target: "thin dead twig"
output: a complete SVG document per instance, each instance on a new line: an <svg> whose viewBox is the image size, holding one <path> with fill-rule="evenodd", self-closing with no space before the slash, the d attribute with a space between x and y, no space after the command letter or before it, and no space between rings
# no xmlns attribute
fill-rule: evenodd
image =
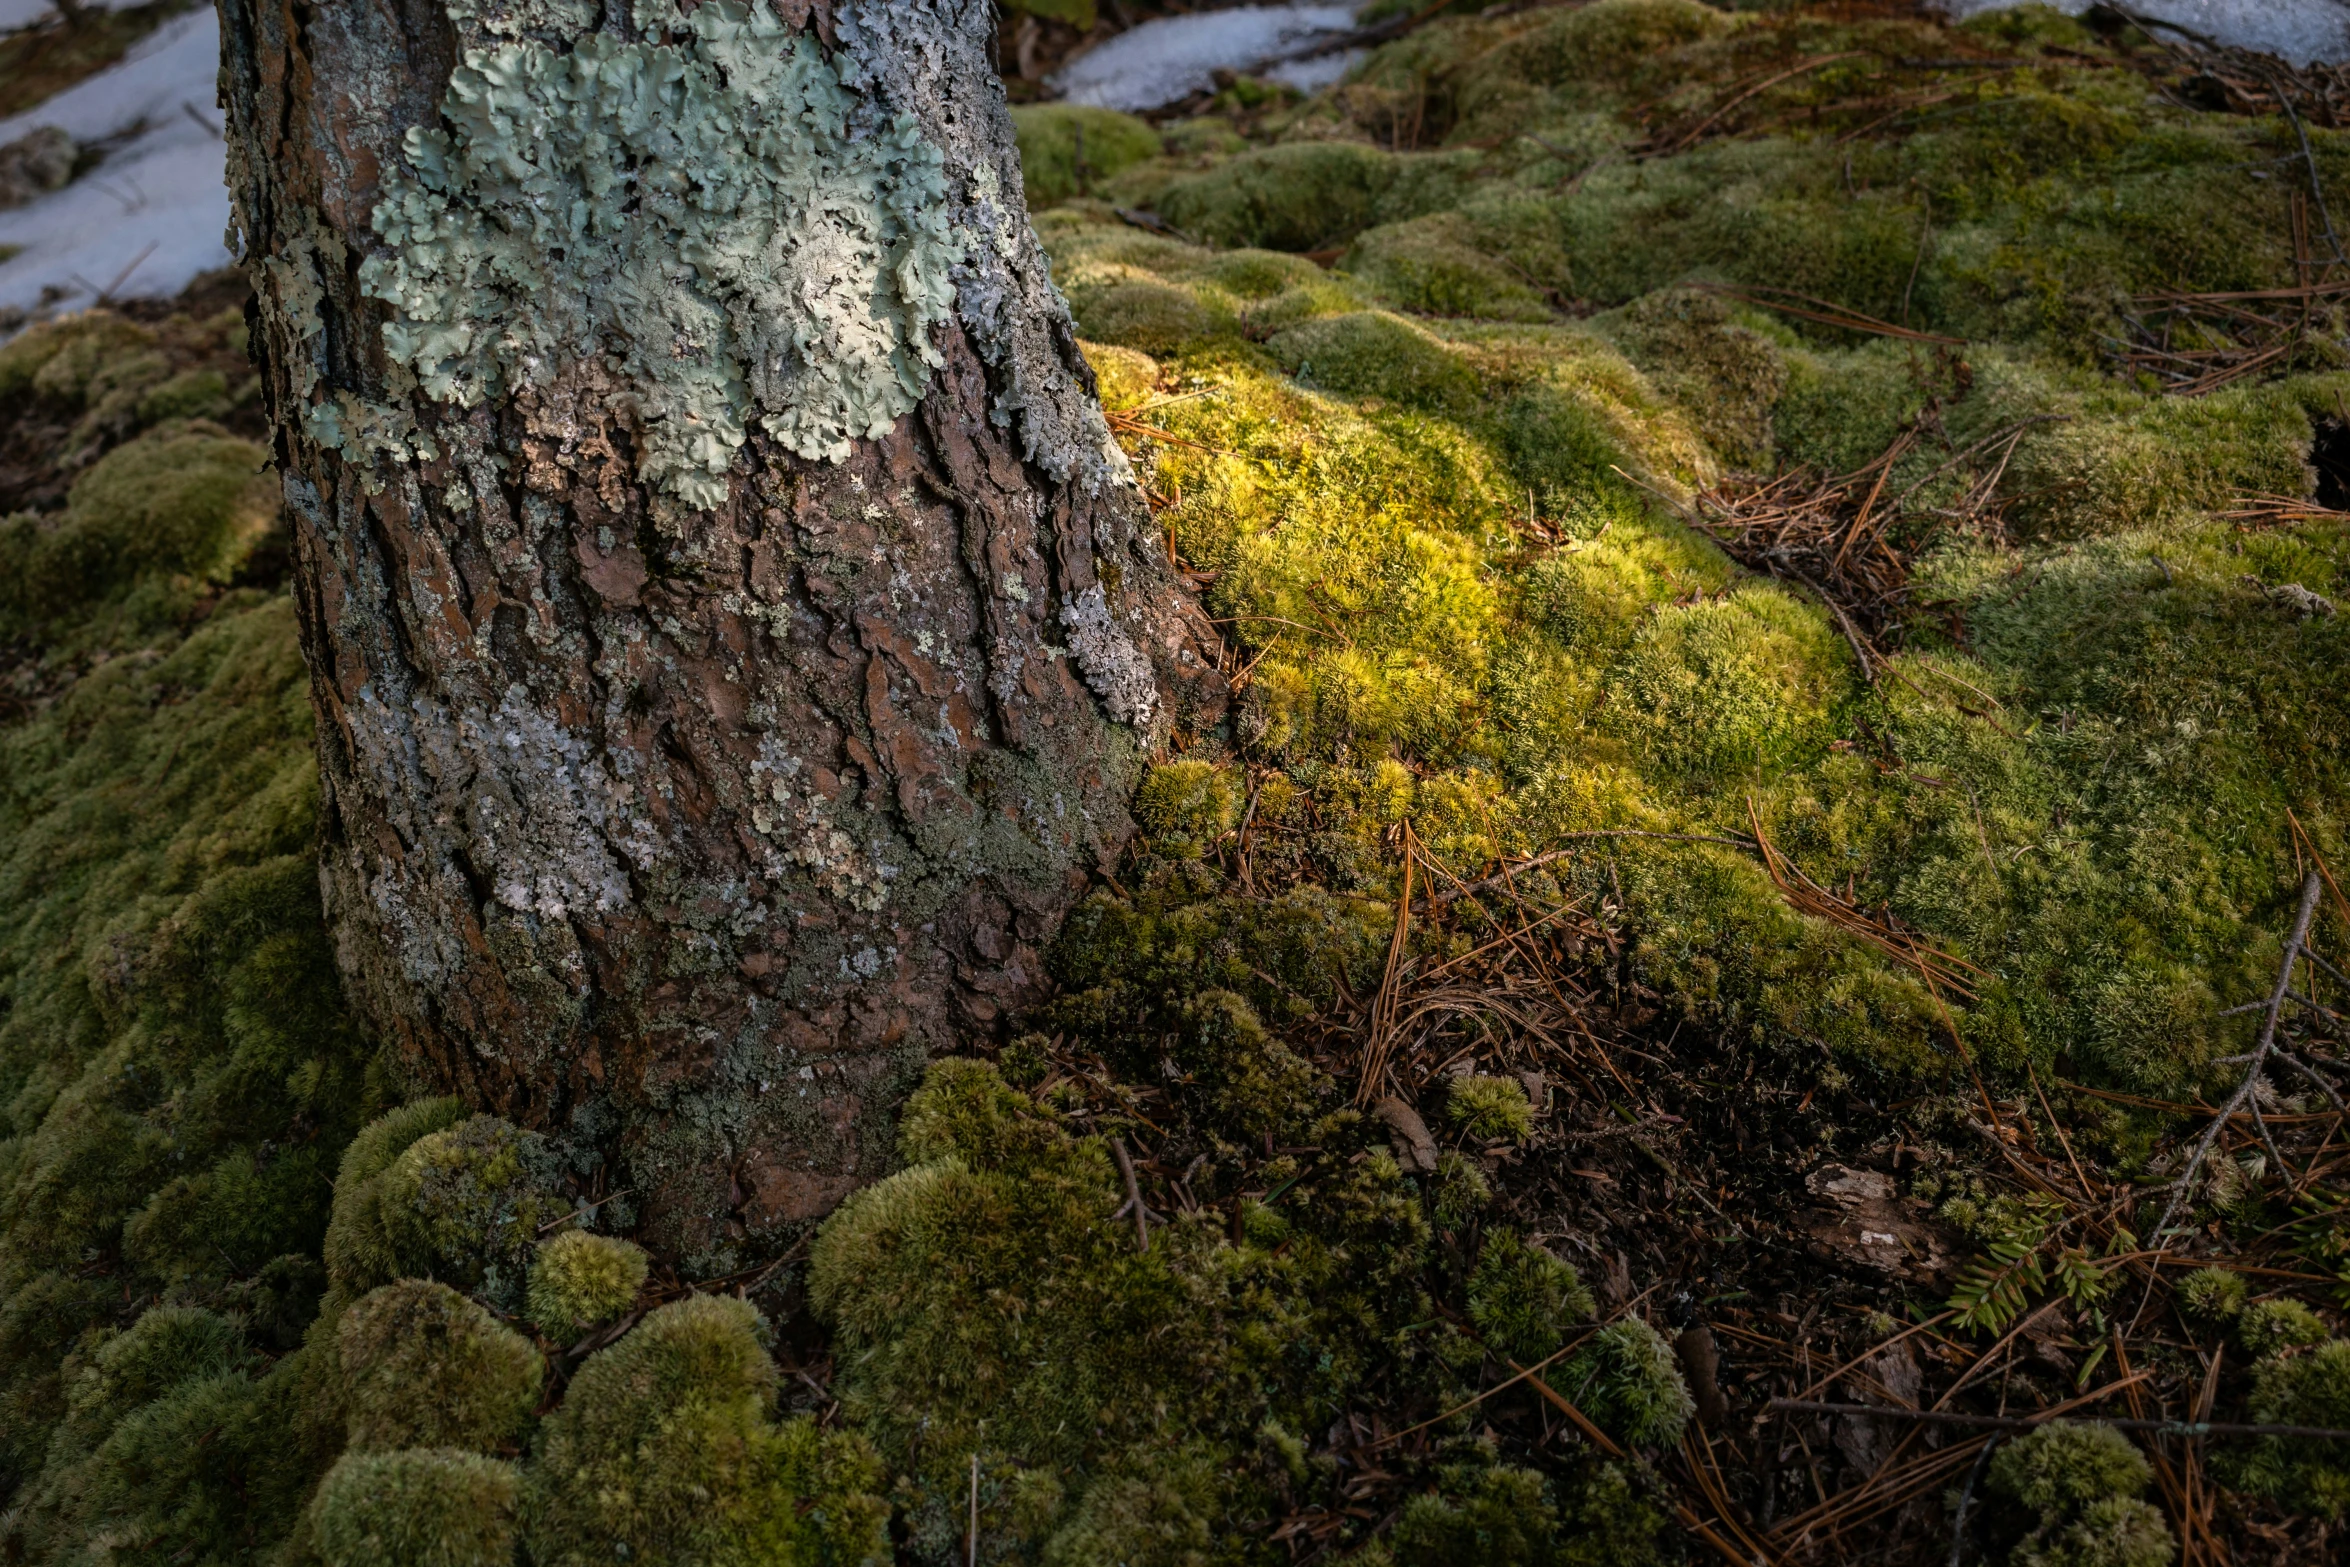
<svg viewBox="0 0 2350 1567"><path fill-rule="evenodd" d="M2312 869L2305 878L2297 913L2272 992L2265 1009L2260 1033L2241 1080L2200 1138L2180 1175L2170 1185L2170 1195L2161 1218L2149 1237L2160 1245L2218 1136L2234 1116L2250 1105L2256 1125L2262 1123L2256 1103L2251 1103L2259 1085L2264 1083L2267 1057L2274 1046L2278 1020L2302 947L2309 933L2322 885L2318 872Z"/></svg>
<svg viewBox="0 0 2350 1567"><path fill-rule="evenodd" d="M1966 347L1966 339L1931 333L1886 322L1840 305L1797 292L1758 285L1738 285L1698 282L1686 285L1694 289L1719 294L1844 330L1955 347Z"/></svg>
<svg viewBox="0 0 2350 1567"><path fill-rule="evenodd" d="M1847 51L1806 60L1753 84L1735 93L1687 131L1653 148L1652 156L1669 156L1686 150L1694 145L1702 135L1731 110L1774 86L1833 64L1865 56L1866 51Z"/></svg>
<svg viewBox="0 0 2350 1567"><path fill-rule="evenodd" d="M1138 1251L1147 1253L1149 1246L1148 1211L1141 1192L1135 1166L1122 1137L1110 1138L1110 1149L1128 1193L1126 1208L1131 1210L1137 1236Z"/></svg>

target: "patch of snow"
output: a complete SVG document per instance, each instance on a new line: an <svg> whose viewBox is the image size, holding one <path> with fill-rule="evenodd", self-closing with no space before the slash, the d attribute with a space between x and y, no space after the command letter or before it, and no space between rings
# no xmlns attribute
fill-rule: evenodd
<svg viewBox="0 0 2350 1567"><path fill-rule="evenodd" d="M1052 82L1067 102L1133 112L1160 107L1211 87L1216 69L1244 70L1320 37L1351 30L1355 26L1353 5L1296 4L1281 6L1250 6L1158 19L1116 35L1070 61ZM1294 62L1268 73L1272 78L1309 91L1337 80L1348 63L1343 55Z"/></svg>
<svg viewBox="0 0 2350 1567"><path fill-rule="evenodd" d="M2295 64L2350 61L2350 5L2343 0L2136 0L2131 8L2146 18L2174 23L2226 45L2267 52ZM1943 11L1955 21L2013 6L2019 0L1944 0ZM2050 0L2055 9L2075 16L2089 10L2094 0Z"/></svg>
<svg viewBox="0 0 2350 1567"><path fill-rule="evenodd" d="M1358 63L1370 54L1367 48L1353 48L1314 56L1307 59L1286 62L1265 72L1264 79L1289 86L1309 95L1336 84Z"/></svg>
<svg viewBox="0 0 2350 1567"><path fill-rule="evenodd" d="M0 0L0 32L16 31L42 23L56 16L57 8L53 0ZM121 10L139 4L142 0L83 0L83 8L89 10Z"/></svg>
<svg viewBox="0 0 2350 1567"><path fill-rule="evenodd" d="M0 215L0 248L23 247L0 265L0 308L37 309L52 303L88 304L122 277L116 296L169 296L200 274L232 262L223 236L230 218L220 112L215 105L220 54L217 14L208 6L168 22L131 49L121 62L17 116L0 121L0 145L45 126L59 127L81 144L106 146L107 155L97 168L62 189Z"/></svg>

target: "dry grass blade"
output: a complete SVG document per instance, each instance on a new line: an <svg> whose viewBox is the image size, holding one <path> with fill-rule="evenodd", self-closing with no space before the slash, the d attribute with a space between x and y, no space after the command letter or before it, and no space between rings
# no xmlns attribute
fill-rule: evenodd
<svg viewBox="0 0 2350 1567"><path fill-rule="evenodd" d="M1789 290L1753 285L1740 286L1712 283L1694 283L1689 286L1843 330L1953 347L1966 347L1966 339L1922 331L1886 322L1827 300Z"/></svg>
<svg viewBox="0 0 2350 1567"><path fill-rule="evenodd" d="M2301 284L2273 289L2199 292L2163 290L2134 297L2123 317L2130 334L2127 340L2107 339L2109 353L2118 367L2152 379L2171 395L2198 396L2255 374L2283 374L2303 359L2310 345L2337 341L2342 329L2340 302L2350 294L2350 282L2314 280L2317 273L2342 263L2312 164L2311 186L2335 260L2321 263L2312 249L2308 197L2296 191L2290 206L2290 241ZM2276 312L2254 308L2254 304L2284 307Z"/></svg>
<svg viewBox="0 0 2350 1567"><path fill-rule="evenodd" d="M1418 856L1416 839L1407 819L1401 827L1403 854L1402 887L1396 903L1395 921L1382 981L1369 1015L1355 1102L1359 1106L1368 1104L1382 1093L1396 1033L1396 1012L1410 932L1413 883Z"/></svg>
<svg viewBox="0 0 2350 1567"><path fill-rule="evenodd" d="M1530 1386L1563 1415L1603 1454L1620 1460L1627 1456L1624 1449L1581 1410L1541 1379L1511 1360L1512 1370L1522 1372ZM1774 1567L1779 1558L1761 1547L1759 1556L1743 1553L1733 1546L1683 1502L1676 1500L1673 1509L1685 1528L1737 1567L1754 1567L1757 1560Z"/></svg>
<svg viewBox="0 0 2350 1567"><path fill-rule="evenodd" d="M1768 479L1736 475L1698 494L1691 519L1746 567L1804 585L1824 600L1872 683L1885 664L1884 644L1899 637L1910 585L1909 563L1892 536L1902 521L1931 517L1934 527L2003 528L1997 491L2017 446L2032 427L2058 416L2033 416L2004 426L1958 450L1928 472L1888 494L1893 474L1919 447L1926 420L1905 427L1871 463L1836 477L1801 468ZM1920 506L1919 497L1957 468L1980 462L1950 505Z"/></svg>
<svg viewBox="0 0 2350 1567"><path fill-rule="evenodd" d="M2307 499L2277 495L2238 496L2227 510L2217 513L2218 518L2252 528L2288 526L2306 522L2335 522L2350 521L2350 512L2333 509Z"/></svg>
<svg viewBox="0 0 2350 1567"><path fill-rule="evenodd" d="M1136 418L1132 413L1104 410L1104 418L1115 434L1133 439L1146 439L1175 445L1217 456L1238 458L1244 454L1188 438ZM1171 398L1153 406L1162 406L1178 400Z"/></svg>
<svg viewBox="0 0 2350 1567"><path fill-rule="evenodd" d="M1693 146L1733 109L1777 85L1836 63L1865 57L1865 51L1846 51L1803 61L1740 88L1688 130L1661 140L1651 151L1653 155L1670 155L1684 151Z"/></svg>
<svg viewBox="0 0 2350 1567"><path fill-rule="evenodd" d="M1751 799L1748 814L1769 875L1785 899L1799 911L1823 919L1913 968L1937 991L1946 991L1969 1003L1975 999L1972 983L1981 977L1982 971L1968 961L1927 944L1896 922L1889 913L1880 919L1814 882L1769 842Z"/></svg>

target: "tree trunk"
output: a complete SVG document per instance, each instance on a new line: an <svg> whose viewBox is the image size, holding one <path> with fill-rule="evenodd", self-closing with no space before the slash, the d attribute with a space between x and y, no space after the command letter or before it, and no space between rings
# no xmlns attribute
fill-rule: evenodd
<svg viewBox="0 0 2350 1567"><path fill-rule="evenodd" d="M232 189L256 301L253 329L298 547L300 608L324 775L322 881L351 995L423 1085L616 1156L648 1237L697 1269L757 1254L886 1167L889 1109L931 1052L991 1026L1040 982L1037 949L1076 894L1130 836L1125 800L1145 752L1222 705L1210 630L1176 588L1027 221L1009 118L989 62L989 0L339 0L222 0Z"/></svg>

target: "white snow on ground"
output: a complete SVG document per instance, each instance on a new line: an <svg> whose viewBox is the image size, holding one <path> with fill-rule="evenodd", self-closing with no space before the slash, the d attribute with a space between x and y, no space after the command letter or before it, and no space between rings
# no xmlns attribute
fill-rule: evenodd
<svg viewBox="0 0 2350 1567"><path fill-rule="evenodd" d="M2343 0L2136 0L2130 8L2144 17L2173 22L2228 45L2269 52L2295 64L2350 60L2350 5ZM1944 0L1944 11L1956 20L2012 6L2018 0ZM2089 9L2094 0L2050 0L2056 10L2077 15Z"/></svg>
<svg viewBox="0 0 2350 1567"><path fill-rule="evenodd" d="M57 192L0 214L0 248L22 246L22 252L0 264L0 308L38 309L46 301L80 307L117 283L116 295L169 296L200 274L231 262L223 237L229 218L220 112L215 104L219 53L217 14L208 6L166 23L133 48L121 62L13 118L0 121L0 145L42 126L58 126L84 145L121 138L98 167Z"/></svg>
<svg viewBox="0 0 2350 1567"><path fill-rule="evenodd" d="M113 143L102 165L69 186L0 216L0 250L22 247L0 266L0 310L85 305L105 290L120 296L166 296L232 259L223 238L229 215L215 88L218 59L217 17L207 6L164 24L113 67L0 124L0 145L45 125L58 126L84 145ZM1253 6L1165 18L1115 36L1070 62L1055 82L1068 101L1127 110L1154 108L1209 87L1216 69L1247 69L1305 43L1355 26L1352 5ZM2291 61L2350 60L2350 0L2138 0L2138 10L2232 44L2273 52ZM1360 54L1350 51L1292 63L1266 73L1309 92L1334 83ZM0 0L0 31L30 24L48 12L53 0ZM1944 0L1954 18L2001 8L2014 0ZM2055 0L2060 9L2080 13L2092 0Z"/></svg>
<svg viewBox="0 0 2350 1567"><path fill-rule="evenodd" d="M1265 79L1284 84L1310 95L1339 82L1353 66L1368 56L1369 49L1353 48L1284 63L1266 71Z"/></svg>
<svg viewBox="0 0 2350 1567"><path fill-rule="evenodd" d="M1321 36L1353 29L1355 6L1298 4L1285 6L1250 6L1158 19L1116 35L1070 61L1052 83L1068 102L1133 112L1159 107L1211 87L1215 69L1244 70ZM1267 72L1270 77L1310 91L1338 80L1349 62L1334 54Z"/></svg>
<svg viewBox="0 0 2350 1567"><path fill-rule="evenodd" d="M0 32L14 31L46 20L57 14L53 0L0 0ZM137 4L140 0L83 0L84 8L92 10L121 10Z"/></svg>

